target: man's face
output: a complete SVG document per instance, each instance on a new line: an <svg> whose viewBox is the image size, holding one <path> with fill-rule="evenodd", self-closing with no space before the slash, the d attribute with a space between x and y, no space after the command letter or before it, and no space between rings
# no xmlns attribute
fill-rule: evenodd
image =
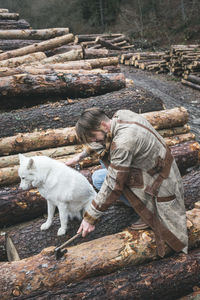
<svg viewBox="0 0 200 300"><path fill-rule="evenodd" d="M102 130L96 130L98 131L93 131L91 132L92 136L92 137L89 138L89 142L102 142L104 141L106 137L106 133Z"/></svg>

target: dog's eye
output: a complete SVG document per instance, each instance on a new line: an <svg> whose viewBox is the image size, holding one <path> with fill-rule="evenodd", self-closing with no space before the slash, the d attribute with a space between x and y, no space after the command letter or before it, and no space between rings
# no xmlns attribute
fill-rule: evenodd
<svg viewBox="0 0 200 300"><path fill-rule="evenodd" d="M24 180L25 178L26 177L22 177L20 178Z"/></svg>

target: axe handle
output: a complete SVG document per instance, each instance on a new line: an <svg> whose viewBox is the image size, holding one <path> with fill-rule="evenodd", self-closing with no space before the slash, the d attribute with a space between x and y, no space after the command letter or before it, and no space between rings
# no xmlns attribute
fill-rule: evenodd
<svg viewBox="0 0 200 300"><path fill-rule="evenodd" d="M55 251L59 251L60 250L69 244L74 240L80 236L81 236L82 233L78 233L64 243L55 249Z"/></svg>

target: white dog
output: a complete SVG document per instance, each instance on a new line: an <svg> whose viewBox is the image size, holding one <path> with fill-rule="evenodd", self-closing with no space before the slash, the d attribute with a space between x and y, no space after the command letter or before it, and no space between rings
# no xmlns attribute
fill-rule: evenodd
<svg viewBox="0 0 200 300"><path fill-rule="evenodd" d="M18 172L21 179L20 187L24 190L31 188L30 186L37 187L41 195L47 200L48 212L48 217L46 222L41 225L41 230L46 230L51 226L56 206L58 208L61 225L58 231L57 235L61 235L65 234L67 228L68 218L78 217L80 219L82 210L84 211L90 203L95 197L96 193L92 186L82 174L60 162L45 156L39 156L27 157L19 153L20 166Z"/></svg>

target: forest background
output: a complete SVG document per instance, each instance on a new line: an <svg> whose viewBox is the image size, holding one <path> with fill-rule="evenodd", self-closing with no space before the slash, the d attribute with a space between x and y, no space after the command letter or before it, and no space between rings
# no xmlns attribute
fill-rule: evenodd
<svg viewBox="0 0 200 300"><path fill-rule="evenodd" d="M18 12L22 18L28 21L33 28L37 29L41 28L60 27L69 27L71 32L75 34L112 32L113 33L124 33L131 39L132 44L137 44L143 48L161 46L166 47L172 44L193 44L200 43L200 0L31 0L0 0L0 8L8 8L10 12Z"/></svg>

